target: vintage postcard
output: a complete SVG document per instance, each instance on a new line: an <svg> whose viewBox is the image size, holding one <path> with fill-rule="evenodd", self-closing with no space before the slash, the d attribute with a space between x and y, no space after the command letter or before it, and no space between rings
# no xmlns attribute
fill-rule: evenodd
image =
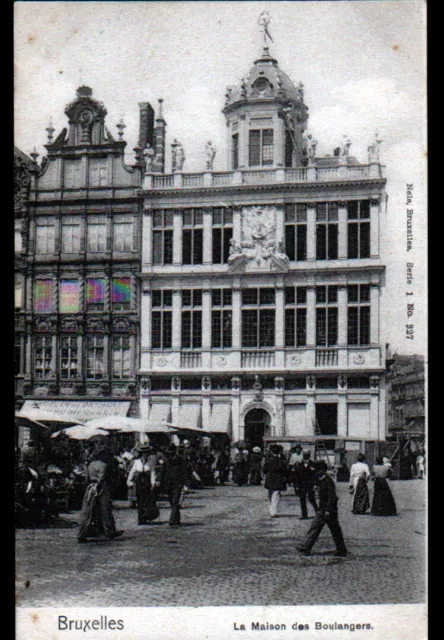
<svg viewBox="0 0 444 640"><path fill-rule="evenodd" d="M17 640L78 639L158 640L309 639L419 640L427 636L426 549L427 446L425 412L427 348L426 245L426 12L424 1L146 2L15 2L15 138L14 161L15 253L15 401Z"/></svg>

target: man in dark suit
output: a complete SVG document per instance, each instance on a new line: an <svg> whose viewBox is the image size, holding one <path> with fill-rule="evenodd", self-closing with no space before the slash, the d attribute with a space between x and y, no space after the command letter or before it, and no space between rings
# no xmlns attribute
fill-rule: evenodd
<svg viewBox="0 0 444 640"><path fill-rule="evenodd" d="M302 543L297 545L296 548L302 554L307 556L311 554L311 550L319 536L326 523L332 534L336 547L335 555L342 557L347 556L347 551L338 518L338 513L337 504L338 500L334 481L327 473L328 468L325 461L319 461L315 463L317 474L316 483L319 488L319 508Z"/></svg>
<svg viewBox="0 0 444 640"><path fill-rule="evenodd" d="M313 462L310 458L310 452L304 450L302 462L297 467L297 478L299 491L301 510L302 515L301 519L308 519L307 504L307 497L315 512L316 513L318 509L314 492L314 488L316 477L316 470Z"/></svg>
<svg viewBox="0 0 444 640"><path fill-rule="evenodd" d="M170 526L178 526L181 524L180 509L180 501L183 488L187 481L188 475L187 463L183 456L178 453L175 445L171 443L168 448L167 455L164 464L164 470L163 485L167 493L171 508L169 523Z"/></svg>

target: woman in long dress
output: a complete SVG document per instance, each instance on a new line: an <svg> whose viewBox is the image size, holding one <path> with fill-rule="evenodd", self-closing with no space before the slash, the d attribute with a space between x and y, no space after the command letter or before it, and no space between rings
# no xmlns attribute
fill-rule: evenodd
<svg viewBox="0 0 444 640"><path fill-rule="evenodd" d="M156 503L156 496L154 490L157 484L155 466L152 461L148 460L151 449L150 445L141 445L138 449L140 454L140 458L135 459L130 471L127 482L129 488L135 487L137 500L138 518L138 525L143 525L148 524L158 518L160 513Z"/></svg>
<svg viewBox="0 0 444 640"><path fill-rule="evenodd" d="M369 493L367 484L370 476L370 471L368 465L366 464L364 454L360 453L357 458L357 462L353 464L350 470L350 489L353 493L353 498L352 513L357 514L364 514L370 507Z"/></svg>
<svg viewBox="0 0 444 640"><path fill-rule="evenodd" d="M391 477L391 465L384 464L382 457L377 457L375 465L372 468L372 477L374 481L374 491L371 511L372 515L381 516L388 516L397 515L396 505L387 479Z"/></svg>
<svg viewBox="0 0 444 640"><path fill-rule="evenodd" d="M83 500L81 515L81 521L78 536L78 543L87 542L89 537L95 537L103 534L109 539L115 538L123 534L122 530L116 530L115 522L112 512L112 505L107 465L109 458L109 454L104 448L98 447L93 456L93 460L88 466L86 472L86 480L87 486Z"/></svg>
<svg viewBox="0 0 444 640"><path fill-rule="evenodd" d="M239 446L238 451L234 457L233 472L233 482L239 486L248 484L249 468L247 457L248 453L243 449L245 448Z"/></svg>

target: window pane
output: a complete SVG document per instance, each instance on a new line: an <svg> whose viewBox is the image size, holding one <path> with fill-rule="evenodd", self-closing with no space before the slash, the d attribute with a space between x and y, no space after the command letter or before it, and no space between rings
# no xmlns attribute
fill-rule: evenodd
<svg viewBox="0 0 444 640"><path fill-rule="evenodd" d="M222 263L222 228L212 229L212 250L213 254L212 257L212 261L214 264L218 264Z"/></svg>
<svg viewBox="0 0 444 640"><path fill-rule="evenodd" d="M275 302L275 290L271 288L262 288L258 290L260 295L259 304L262 305L267 305L274 304Z"/></svg>
<svg viewBox="0 0 444 640"><path fill-rule="evenodd" d="M203 260L203 229L194 229L194 236L193 259L193 264L202 264Z"/></svg>
<svg viewBox="0 0 444 640"><path fill-rule="evenodd" d="M79 296L80 292L80 283L76 280L62 280L60 283L60 313L75 313L79 312L80 302Z"/></svg>
<svg viewBox="0 0 444 640"><path fill-rule="evenodd" d="M316 220L319 221L326 221L327 217L327 204L325 203L317 203L316 206Z"/></svg>
<svg viewBox="0 0 444 640"><path fill-rule="evenodd" d="M358 219L358 202L356 201L351 201L347 203L348 215L348 219L350 220L354 220Z"/></svg>
<svg viewBox="0 0 444 640"><path fill-rule="evenodd" d="M328 308L328 346L334 346L337 344L338 334L338 312L337 308Z"/></svg>
<svg viewBox="0 0 444 640"><path fill-rule="evenodd" d="M320 286L316 287L316 303L325 303L327 299L326 296L326 287L324 286Z"/></svg>
<svg viewBox="0 0 444 640"><path fill-rule="evenodd" d="M191 311L182 311L182 348L191 348Z"/></svg>
<svg viewBox="0 0 444 640"><path fill-rule="evenodd" d="M294 222L295 220L295 204L291 203L292 204L286 204L285 207L285 222Z"/></svg>
<svg viewBox="0 0 444 640"><path fill-rule="evenodd" d="M348 297L348 302L358 302L359 300L359 292L358 285L350 285L347 287Z"/></svg>
<svg viewBox="0 0 444 640"><path fill-rule="evenodd" d="M305 287L297 287L297 303L300 304L304 304L306 303L307 295L307 288Z"/></svg>
<svg viewBox="0 0 444 640"><path fill-rule="evenodd" d="M232 302L232 293L231 289L224 289L222 290L223 294L223 304L226 306L231 306Z"/></svg>
<svg viewBox="0 0 444 640"><path fill-rule="evenodd" d="M316 346L326 346L326 308L321 308L316 310Z"/></svg>
<svg viewBox="0 0 444 640"><path fill-rule="evenodd" d="M259 310L260 318L260 324L259 328L260 336L260 342L259 346L264 347L269 347L274 346L275 340L275 310Z"/></svg>
<svg viewBox="0 0 444 640"><path fill-rule="evenodd" d="M220 289L213 289L212 292L212 305L215 306L221 306L222 302L222 290Z"/></svg>
<svg viewBox="0 0 444 640"><path fill-rule="evenodd" d="M370 345L370 306L364 306L360 308L360 345Z"/></svg>
<svg viewBox="0 0 444 640"><path fill-rule="evenodd" d="M306 346L306 309L298 309L297 311L296 344L296 346Z"/></svg>
<svg viewBox="0 0 444 640"><path fill-rule="evenodd" d="M361 219L365 219L370 218L370 201L366 200L360 202L360 217Z"/></svg>
<svg viewBox="0 0 444 640"><path fill-rule="evenodd" d="M213 214L212 219L213 225L221 225L222 223L222 209L220 208L213 208Z"/></svg>
<svg viewBox="0 0 444 640"><path fill-rule="evenodd" d="M153 290L152 293L152 306L154 307L158 307L162 306L162 292L159 290Z"/></svg>
<svg viewBox="0 0 444 640"><path fill-rule="evenodd" d="M238 167L238 134L236 134L232 136L232 165L233 169L237 169Z"/></svg>
<svg viewBox="0 0 444 640"><path fill-rule="evenodd" d="M258 302L258 289L256 288L250 288L248 289L243 289L242 292L242 304L245 305L252 305L252 304L256 305Z"/></svg>
<svg viewBox="0 0 444 640"><path fill-rule="evenodd" d="M222 330L223 338L223 347L228 348L232 346L232 315L231 311L223 311L223 326Z"/></svg>
<svg viewBox="0 0 444 640"><path fill-rule="evenodd" d="M325 260L327 256L326 247L326 225L320 224L316 224L316 260Z"/></svg>
<svg viewBox="0 0 444 640"><path fill-rule="evenodd" d="M130 285L131 281L130 278L123 277L121 278L112 278L112 303L130 303Z"/></svg>
<svg viewBox="0 0 444 640"><path fill-rule="evenodd" d="M163 262L162 248L163 242L162 243L163 237L163 231L153 231L153 264L162 264Z"/></svg>
<svg viewBox="0 0 444 640"><path fill-rule="evenodd" d="M296 314L294 309L285 309L285 346L290 347L295 346L295 316Z"/></svg>
<svg viewBox="0 0 444 640"><path fill-rule="evenodd" d="M163 232L164 236L164 263L165 265L173 263L173 230L166 230Z"/></svg>
<svg viewBox="0 0 444 640"><path fill-rule="evenodd" d="M290 261L291 260L295 260L295 225L285 225L285 251Z"/></svg>
<svg viewBox="0 0 444 640"><path fill-rule="evenodd" d="M193 213L191 209L189 209L183 211L183 226L192 226L193 224Z"/></svg>
<svg viewBox="0 0 444 640"><path fill-rule="evenodd" d="M192 302L192 294L191 290L183 290L182 293L182 306L191 306Z"/></svg>
<svg viewBox="0 0 444 640"><path fill-rule="evenodd" d="M166 307L171 307L172 305L172 291L170 290L164 290L163 293L163 306Z"/></svg>
<svg viewBox="0 0 444 640"><path fill-rule="evenodd" d="M182 241L183 244L182 249L182 260L183 264L192 264L192 230L183 230Z"/></svg>
<svg viewBox="0 0 444 640"><path fill-rule="evenodd" d="M298 222L306 222L307 220L307 205L303 203L301 203L296 205L297 217L296 215L297 221Z"/></svg>
<svg viewBox="0 0 444 640"><path fill-rule="evenodd" d="M260 130L249 130L249 166L260 166Z"/></svg>
<svg viewBox="0 0 444 640"><path fill-rule="evenodd" d="M328 286L328 302L331 303L336 302L337 300L337 290L338 290L337 286Z"/></svg>
<svg viewBox="0 0 444 640"><path fill-rule="evenodd" d="M230 242L232 238L232 234L233 234L232 228L224 228L223 231L223 263L226 264L228 263L228 259L230 251Z"/></svg>
<svg viewBox="0 0 444 640"><path fill-rule="evenodd" d="M285 303L286 305L295 303L295 288L293 287L285 287L284 294L285 299Z"/></svg>
<svg viewBox="0 0 444 640"><path fill-rule="evenodd" d="M222 312L212 310L212 347L219 348L222 346L221 341L221 324Z"/></svg>
<svg viewBox="0 0 444 640"><path fill-rule="evenodd" d="M203 222L203 213L202 209L194 209L194 225L197 226L202 226Z"/></svg>
<svg viewBox="0 0 444 640"><path fill-rule="evenodd" d="M307 229L306 225L297 225L296 230L297 228L297 252L296 261L302 261L306 260L307 250Z"/></svg>
<svg viewBox="0 0 444 640"><path fill-rule="evenodd" d="M360 258L366 258L370 257L370 222L361 222L360 225Z"/></svg>
<svg viewBox="0 0 444 640"><path fill-rule="evenodd" d="M202 304L202 290L198 289L194 289L196 290L193 290L193 305L194 307L203 305Z"/></svg>
<svg viewBox="0 0 444 640"><path fill-rule="evenodd" d="M173 211L169 210L165 210L167 211L164 211L164 227L172 227L173 225L173 215L174 217Z"/></svg>
<svg viewBox="0 0 444 640"><path fill-rule="evenodd" d="M163 311L163 347L164 349L172 347L172 311Z"/></svg>
<svg viewBox="0 0 444 640"><path fill-rule="evenodd" d="M358 307L348 307L348 345L358 345Z"/></svg>
<svg viewBox="0 0 444 640"><path fill-rule="evenodd" d="M256 310L242 310L242 347L258 347L257 322L258 318Z"/></svg>
<svg viewBox="0 0 444 640"><path fill-rule="evenodd" d="M328 227L328 258L326 258L330 260L337 259L338 255L338 224L329 224Z"/></svg>
<svg viewBox="0 0 444 640"><path fill-rule="evenodd" d="M360 301L362 302L366 302L370 301L370 285L360 285Z"/></svg>
<svg viewBox="0 0 444 640"><path fill-rule="evenodd" d="M163 226L163 212L161 211L154 211L153 214L153 226L154 228Z"/></svg>
<svg viewBox="0 0 444 640"><path fill-rule="evenodd" d="M348 225L348 259L354 259L358 257L358 224L354 223Z"/></svg>
<svg viewBox="0 0 444 640"><path fill-rule="evenodd" d="M328 220L331 221L337 221L338 219L338 204L336 203L329 203L328 206Z"/></svg>
<svg viewBox="0 0 444 640"><path fill-rule="evenodd" d="M38 313L45 312L51 312L53 309L53 284L52 280L35 280L35 288L34 311Z"/></svg>
<svg viewBox="0 0 444 640"><path fill-rule="evenodd" d="M193 348L200 348L202 340L202 311L193 311L193 337L192 344Z"/></svg>
<svg viewBox="0 0 444 640"><path fill-rule="evenodd" d="M152 314L152 348L162 348L161 333L161 320L162 316L161 312L155 311Z"/></svg>

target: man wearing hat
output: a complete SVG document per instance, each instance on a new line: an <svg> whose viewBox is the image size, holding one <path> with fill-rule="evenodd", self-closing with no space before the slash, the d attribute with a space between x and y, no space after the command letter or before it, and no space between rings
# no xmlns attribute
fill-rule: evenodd
<svg viewBox="0 0 444 640"><path fill-rule="evenodd" d="M180 509L180 504L182 491L187 479L187 467L186 460L179 454L175 445L171 443L168 448L164 466L164 479L163 483L169 499L171 510L169 521L169 526L180 526L181 522Z"/></svg>
<svg viewBox="0 0 444 640"><path fill-rule="evenodd" d="M308 519L307 507L307 503L306 501L307 497L315 512L316 513L318 509L315 496L314 488L316 477L316 470L313 462L310 458L310 451L304 451L302 461L298 466L297 476L301 509L302 519Z"/></svg>
<svg viewBox="0 0 444 640"><path fill-rule="evenodd" d="M302 448L300 444L298 444L290 448L290 454L287 465L288 463L289 475L290 481L294 488L295 496L298 492L298 468L302 461L303 457Z"/></svg>
<svg viewBox="0 0 444 640"><path fill-rule="evenodd" d="M148 524L159 517L159 510L156 503L155 487L158 484L155 469L155 465L150 457L153 449L147 444L139 444L138 449L140 457L135 459L128 477L127 484L130 489L135 485L137 501L138 517L138 525L144 525Z"/></svg>
<svg viewBox="0 0 444 640"><path fill-rule="evenodd" d="M319 461L315 463L316 473L316 483L319 488L319 508L304 539L301 544L296 545L296 549L304 555L308 556L311 554L311 550L319 536L325 524L329 527L336 546L335 556L343 557L347 555L347 551L338 518L338 510L337 506L338 500L334 481L327 473L328 468L326 461Z"/></svg>
<svg viewBox="0 0 444 640"><path fill-rule="evenodd" d="M287 467L285 460L281 454L281 448L278 444L272 443L265 458L264 471L266 475L264 488L268 489L269 511L271 517L275 518L279 517L277 513L280 500L280 492L286 489L287 473Z"/></svg>

